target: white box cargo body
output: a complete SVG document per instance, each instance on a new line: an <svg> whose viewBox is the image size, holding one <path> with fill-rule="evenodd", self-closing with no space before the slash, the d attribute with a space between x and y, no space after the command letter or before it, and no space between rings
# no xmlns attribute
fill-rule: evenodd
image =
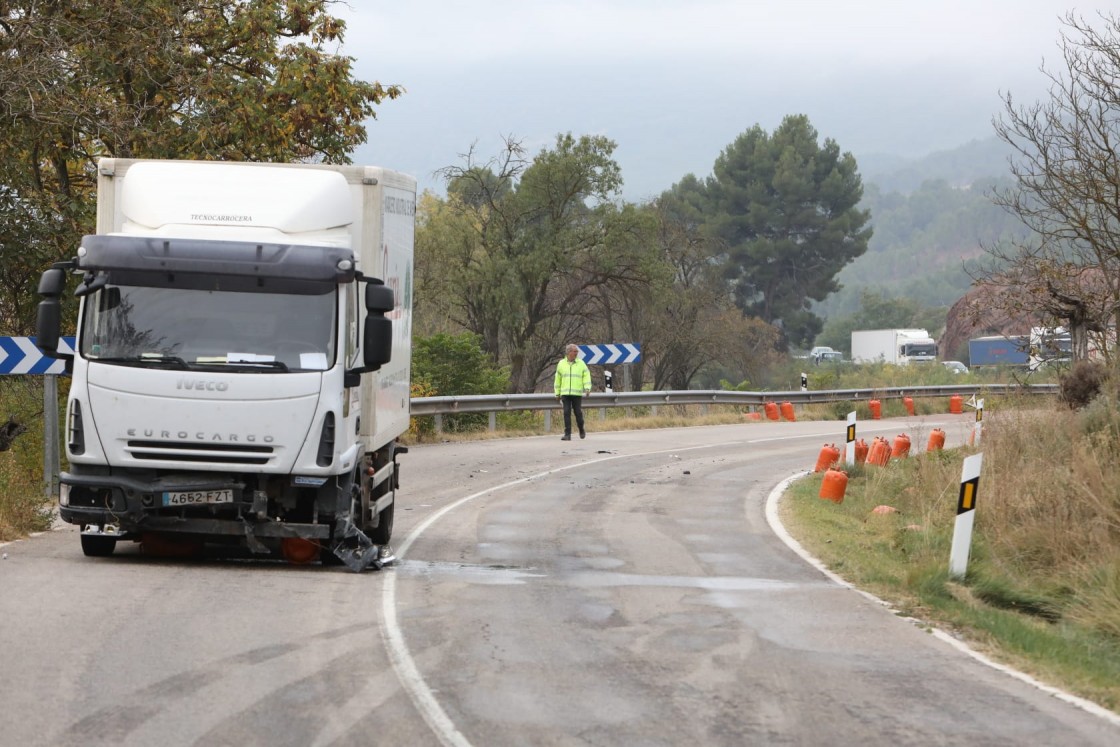
<svg viewBox="0 0 1120 747"><path fill-rule="evenodd" d="M902 329L857 330L852 332L852 360L856 363L866 363L883 362L899 365L904 365L913 362L927 362L936 360L937 348L936 343L925 329Z"/></svg>
<svg viewBox="0 0 1120 747"><path fill-rule="evenodd" d="M408 429L415 180L377 167L103 159L98 168L97 234L85 237L74 261L44 273L39 336L50 353L52 292L65 269L83 271L77 353L73 359L67 448L71 471L62 475L61 515L84 527L83 548L91 555L110 554L116 541L163 533L198 541L241 541L256 552L282 551L290 557L329 552L355 569L387 561L398 472L399 436Z"/></svg>

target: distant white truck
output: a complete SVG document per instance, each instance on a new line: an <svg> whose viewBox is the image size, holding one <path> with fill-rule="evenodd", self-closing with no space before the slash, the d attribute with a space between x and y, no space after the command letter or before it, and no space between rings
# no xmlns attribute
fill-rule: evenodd
<svg viewBox="0 0 1120 747"><path fill-rule="evenodd" d="M852 332L852 361L856 363L884 362L897 365L905 365L915 362L931 362L937 359L937 344L924 328L857 330Z"/></svg>
<svg viewBox="0 0 1120 747"><path fill-rule="evenodd" d="M101 159L98 168L97 233L83 238L72 261L57 264L41 278L38 344L46 353L65 359L72 376L66 414L66 455L69 469L61 473L60 518L82 527L81 544L87 556L109 556L119 540L179 545L232 544L302 562L318 558L360 570L389 562L402 433L408 430L415 188L413 178L378 167ZM80 304L76 356L59 353L60 300L70 275L77 275Z"/></svg>

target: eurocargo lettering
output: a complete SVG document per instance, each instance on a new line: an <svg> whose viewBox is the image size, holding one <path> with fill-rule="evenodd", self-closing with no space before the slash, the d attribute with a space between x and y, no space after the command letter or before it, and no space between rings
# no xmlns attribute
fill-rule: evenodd
<svg viewBox="0 0 1120 747"><path fill-rule="evenodd" d="M407 451L397 440L408 427L415 186L413 178L377 167L106 159L98 163L97 233L84 237L73 260L53 265L40 280L38 345L47 353L66 360L72 375L64 435L69 470L62 473L59 499L61 519L82 526L81 545L87 556L110 556L118 542L171 538L196 547L217 543L238 545L260 554L343 563L356 571L393 561L390 544L399 478L398 456ZM72 274L80 302L75 356L60 354L61 297Z"/></svg>

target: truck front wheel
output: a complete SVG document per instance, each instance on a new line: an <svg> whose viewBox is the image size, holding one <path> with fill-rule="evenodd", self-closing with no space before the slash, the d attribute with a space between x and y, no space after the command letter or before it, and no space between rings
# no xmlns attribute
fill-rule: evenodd
<svg viewBox="0 0 1120 747"><path fill-rule="evenodd" d="M395 504L395 495L394 501L378 515L379 520L377 526L371 528L367 531L367 535L374 544L381 545L388 545L390 541L392 532L394 518Z"/></svg>
<svg viewBox="0 0 1120 747"><path fill-rule="evenodd" d="M81 545L84 555L88 557L107 557L112 555L115 549L116 542L115 538L103 536L82 534L80 537Z"/></svg>

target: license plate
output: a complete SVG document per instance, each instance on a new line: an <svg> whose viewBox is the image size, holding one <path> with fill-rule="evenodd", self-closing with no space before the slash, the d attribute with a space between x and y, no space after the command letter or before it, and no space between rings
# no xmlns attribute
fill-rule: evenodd
<svg viewBox="0 0 1120 747"><path fill-rule="evenodd" d="M233 490L223 490L163 492L162 497L162 506L180 506L210 504L229 503L233 502Z"/></svg>

